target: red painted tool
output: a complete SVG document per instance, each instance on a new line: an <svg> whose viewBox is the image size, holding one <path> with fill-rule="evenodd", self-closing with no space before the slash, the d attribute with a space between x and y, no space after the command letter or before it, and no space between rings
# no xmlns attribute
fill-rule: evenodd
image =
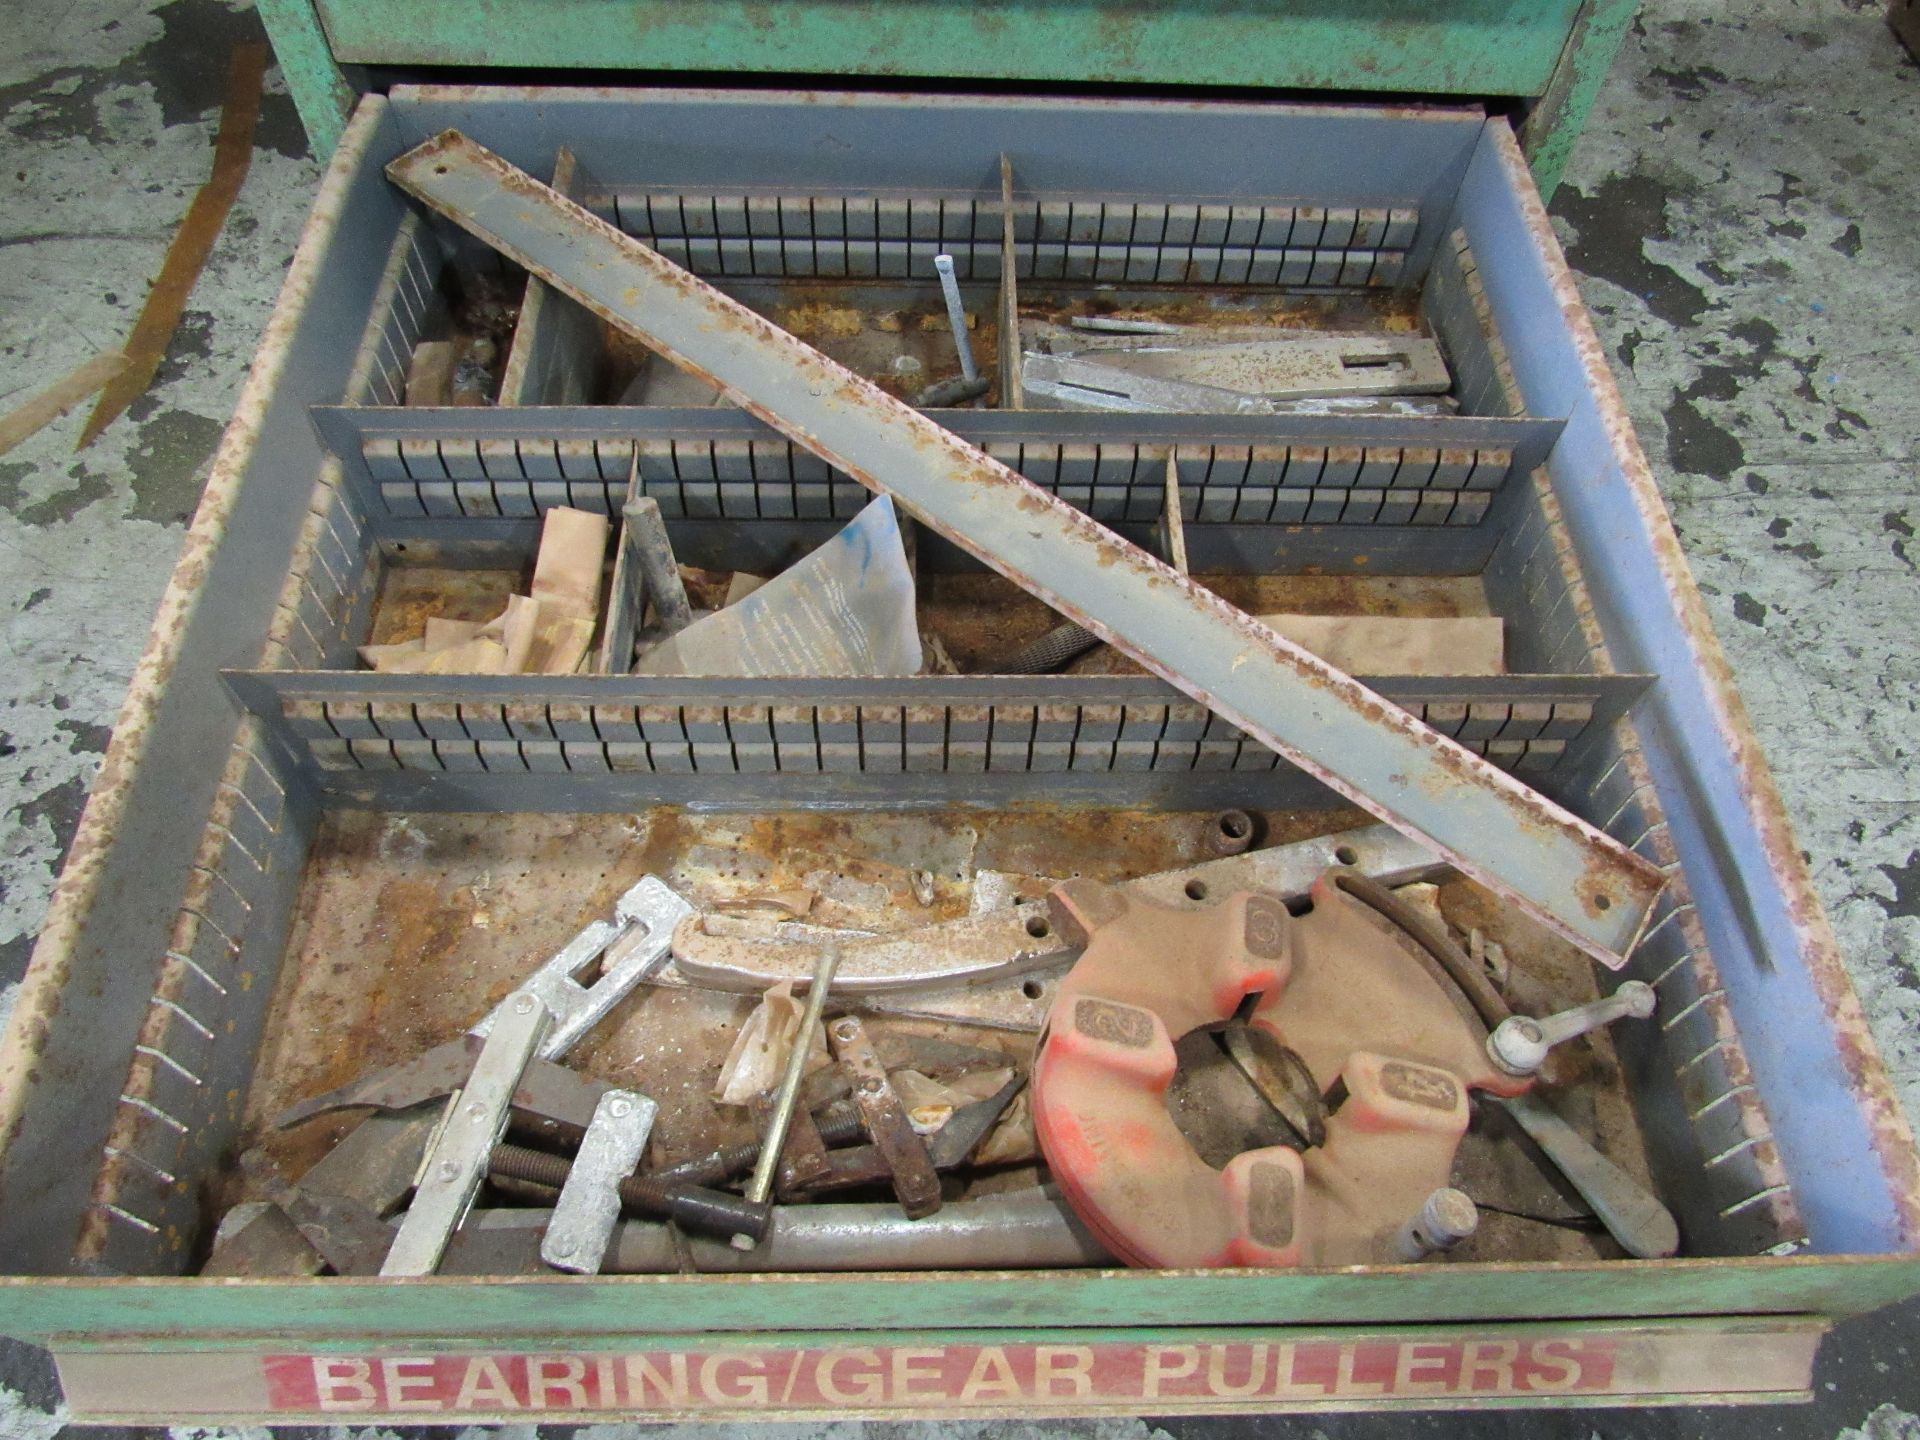
<svg viewBox="0 0 1920 1440"><path fill-rule="evenodd" d="M1455 1150L1468 1122L1467 1091L1519 1095L1532 1081L1504 1073L1487 1057L1484 1026L1420 947L1388 920L1337 887L1331 871L1314 886L1311 911L1297 917L1273 897L1243 890L1184 910L1144 903L1110 887L1075 881L1053 892L1058 912L1087 933L1085 952L1059 987L1031 1082L1038 1137L1055 1178L1081 1218L1118 1255L1137 1265L1161 1268L1351 1264L1406 1259L1403 1238L1431 1196L1447 1187ZM1319 1094L1344 1093L1325 1121L1325 1141L1302 1151L1282 1145L1243 1153L1218 1172L1203 1162L1176 1126L1164 1099L1176 1072L1175 1041L1194 1029L1223 1024L1252 993L1263 995L1249 1022L1303 1062Z"/></svg>

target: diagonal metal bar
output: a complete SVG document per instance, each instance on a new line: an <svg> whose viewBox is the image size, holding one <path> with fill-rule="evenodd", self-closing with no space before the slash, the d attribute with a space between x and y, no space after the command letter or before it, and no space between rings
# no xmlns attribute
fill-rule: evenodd
<svg viewBox="0 0 1920 1440"><path fill-rule="evenodd" d="M779 431L878 493L890 493L916 517L1389 824L1426 843L1602 962L1618 967L1642 930L1665 877L1653 865L1367 689L791 335L455 131L445 132L388 164L389 179L610 322L712 384Z"/></svg>

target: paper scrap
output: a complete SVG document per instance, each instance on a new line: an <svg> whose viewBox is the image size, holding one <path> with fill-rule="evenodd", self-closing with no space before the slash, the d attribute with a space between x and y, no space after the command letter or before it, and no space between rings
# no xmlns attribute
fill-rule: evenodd
<svg viewBox="0 0 1920 1440"><path fill-rule="evenodd" d="M360 658L371 668L380 672L434 674L575 674L586 661L598 622L601 573L611 528L606 516L559 506L547 512L530 595L511 595L502 613L483 623L428 616L422 637L397 643L360 647Z"/></svg>
<svg viewBox="0 0 1920 1440"><path fill-rule="evenodd" d="M760 1003L745 1022L719 1072L713 1094L716 1103L743 1106L779 1087L804 1015L804 1002L793 995L792 981L783 981L766 991ZM830 1064L824 1025L817 1023L808 1041L808 1058L805 1071L808 1075Z"/></svg>

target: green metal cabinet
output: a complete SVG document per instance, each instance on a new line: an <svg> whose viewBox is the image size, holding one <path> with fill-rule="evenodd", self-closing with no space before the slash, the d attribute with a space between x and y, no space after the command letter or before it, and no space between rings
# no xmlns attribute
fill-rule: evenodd
<svg viewBox="0 0 1920 1440"><path fill-rule="evenodd" d="M0 1053L0 1331L51 1345L74 1413L91 1420L506 1419L1048 1414L1752 1400L1803 1397L1827 1325L1920 1289L1920 1163L1642 453L1508 122L1466 106L908 95L810 90L457 85L365 96L338 145L71 855ZM789 549L821 538L865 499L862 487L737 409L595 400L578 377L603 338L533 294L514 340L556 380L485 407L406 406L401 383L456 245L386 180L387 162L451 128L536 171L596 176L590 200L636 238L722 284L810 288L849 271L857 207L952 218L969 262L1035 284L1043 236L1015 241L1020 215L1126 208L1120 270L1225 263L1171 232L1174 207L1303 223L1311 298L1393 299L1449 344L1461 408L1448 414L1263 417L942 410L942 422L1106 524L1133 526L1136 490L1096 482L1108 461L1194 496L1188 543L1252 573L1477 577L1507 626L1509 674L1463 695L1379 677L1382 694L1438 725L1535 720L1531 739L1488 738L1533 785L1663 866L1671 880L1629 967L1661 993L1659 1018L1616 1042L1651 1170L1687 1241L1675 1261L1507 1257L1319 1270L913 1272L566 1276L486 1270L405 1279L196 1273L271 1042L355 1059L356 1034L331 1007L274 1009L281 979L358 964L371 992L391 969L448 976L449 1011L457 1034L473 1017L452 952L305 924L307 898L332 880L377 912L453 913L397 887L412 849L328 842L344 815L408 828L492 811L500 883L518 874L527 917L571 931L602 866L581 862L588 820L611 834L651 808L935 815L956 826L999 810L1192 812L1301 805L1302 774L1148 676L916 676L894 681L371 675L353 658L388 563L521 563L553 505L618 513L631 484L662 505L678 544ZM1485 457L1484 488L1409 487L1397 512L1360 478L1371 456ZM689 236L687 197L769 218L773 234ZM1294 487L1255 477L1254 458L1310 468ZM651 861L622 839L621 875Z"/></svg>
<svg viewBox="0 0 1920 1440"><path fill-rule="evenodd" d="M1483 99L1525 116L1520 133L1541 192L1550 195L1635 10L1634 0L1454 0L1418 8L1381 0L1333 6L1302 0L1185 0L1146 6L1115 0L1011 0L956 5L930 0L804 0L783 4L729 0L519 0L509 6L454 0L260 0L260 9L316 152L329 153L338 140L355 92L389 70L475 71L499 80L541 71L617 72L629 75L863 77L884 81L1018 84L1023 90L1062 86L1197 87Z"/></svg>

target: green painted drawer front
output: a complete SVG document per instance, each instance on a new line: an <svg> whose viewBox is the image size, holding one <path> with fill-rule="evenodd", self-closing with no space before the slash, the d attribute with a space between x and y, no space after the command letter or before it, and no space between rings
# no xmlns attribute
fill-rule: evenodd
<svg viewBox="0 0 1920 1440"><path fill-rule="evenodd" d="M745 3L739 0L458 0L317 0L336 61L366 63L735 72L1219 85L1402 92L1429 95L1538 95L1545 89L1569 37L1580 0L1458 0L1421 6L1383 0L1328 4L1321 0L1187 0L1155 5L1098 0L953 4L938 0L848 0L844 3Z"/></svg>

